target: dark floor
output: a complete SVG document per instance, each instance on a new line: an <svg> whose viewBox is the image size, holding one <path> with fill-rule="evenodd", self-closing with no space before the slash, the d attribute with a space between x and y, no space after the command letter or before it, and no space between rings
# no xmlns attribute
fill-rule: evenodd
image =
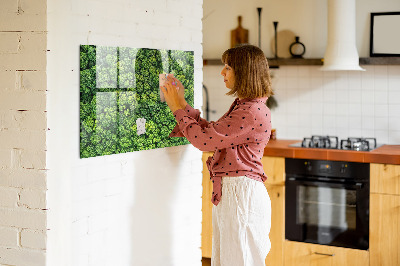
<svg viewBox="0 0 400 266"><path fill-rule="evenodd" d="M204 258L203 256L202 261L202 266L211 266L211 259L209 258Z"/></svg>

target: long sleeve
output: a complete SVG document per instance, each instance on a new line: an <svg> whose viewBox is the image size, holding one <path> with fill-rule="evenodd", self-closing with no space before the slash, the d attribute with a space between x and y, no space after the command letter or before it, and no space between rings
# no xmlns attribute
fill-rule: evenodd
<svg viewBox="0 0 400 266"><path fill-rule="evenodd" d="M205 127L210 123L206 120L200 117L200 111L196 109L195 109L188 104L187 104L184 110L184 113L188 116L192 118L199 123L200 126ZM179 125L178 123L171 132L169 136L170 137L185 137L180 130Z"/></svg>
<svg viewBox="0 0 400 266"><path fill-rule="evenodd" d="M194 118L189 115L182 109L175 111L174 115L178 123L180 131L192 144L194 146L202 151L207 151L232 147L249 142L254 141L251 131L255 131L256 120L254 116L248 108L235 108L230 114L225 116L216 122L212 122L207 124L202 121L199 122ZM259 126L263 127L262 122Z"/></svg>

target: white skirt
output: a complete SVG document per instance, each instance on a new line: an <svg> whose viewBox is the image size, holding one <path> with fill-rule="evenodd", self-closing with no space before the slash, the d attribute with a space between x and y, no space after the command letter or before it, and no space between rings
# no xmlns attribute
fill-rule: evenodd
<svg viewBox="0 0 400 266"><path fill-rule="evenodd" d="M238 177L222 177L222 195L221 200L217 206L213 205L212 218L213 227L212 248L212 266L260 266L265 265L265 259L271 247L269 236L271 221L271 202L267 191L263 183L244 176Z"/></svg>

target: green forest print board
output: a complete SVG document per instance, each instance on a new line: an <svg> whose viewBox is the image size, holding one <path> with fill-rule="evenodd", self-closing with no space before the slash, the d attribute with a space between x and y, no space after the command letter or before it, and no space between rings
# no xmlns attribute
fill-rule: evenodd
<svg viewBox="0 0 400 266"><path fill-rule="evenodd" d="M80 45L80 157L84 158L181 145L190 143L184 138L169 138L168 136L176 124L175 120L166 103L160 101L159 74L172 73L180 80L185 88L185 100L193 106L194 94L194 60L193 51L187 51L138 48Z"/></svg>

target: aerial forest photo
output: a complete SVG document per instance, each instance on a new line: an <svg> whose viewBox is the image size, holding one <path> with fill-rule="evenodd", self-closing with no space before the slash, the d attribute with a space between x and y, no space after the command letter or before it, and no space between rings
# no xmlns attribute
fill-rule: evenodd
<svg viewBox="0 0 400 266"><path fill-rule="evenodd" d="M185 98L188 103L193 106L194 94L194 58L193 51L189 51L137 48L100 46L90 45L80 45L80 158L85 158L122 153L190 144L185 138L173 138L167 137L177 123L166 103L160 101L159 74L170 73L180 80L185 88Z"/></svg>

